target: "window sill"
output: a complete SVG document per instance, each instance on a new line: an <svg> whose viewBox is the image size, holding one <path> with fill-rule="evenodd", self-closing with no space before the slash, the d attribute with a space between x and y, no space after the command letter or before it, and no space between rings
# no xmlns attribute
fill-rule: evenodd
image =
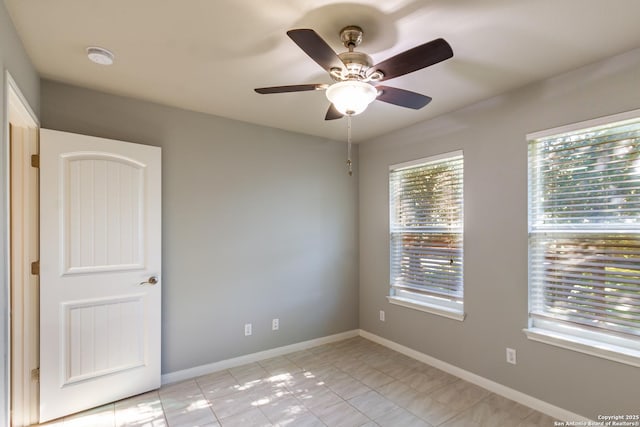
<svg viewBox="0 0 640 427"><path fill-rule="evenodd" d="M597 341L551 331L544 329L534 327L523 330L528 339L594 356L637 367L640 367L640 351Z"/></svg>
<svg viewBox="0 0 640 427"><path fill-rule="evenodd" d="M465 317L465 314L460 312L441 307L439 306L421 302L417 302L404 298L389 296L387 298L389 303L437 315L459 321L463 321Z"/></svg>

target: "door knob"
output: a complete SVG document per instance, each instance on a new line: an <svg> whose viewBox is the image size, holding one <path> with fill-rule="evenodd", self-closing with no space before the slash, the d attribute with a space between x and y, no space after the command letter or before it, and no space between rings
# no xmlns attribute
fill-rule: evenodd
<svg viewBox="0 0 640 427"><path fill-rule="evenodd" d="M156 285L158 282L158 277L156 276L150 276L145 282L141 282L140 285Z"/></svg>

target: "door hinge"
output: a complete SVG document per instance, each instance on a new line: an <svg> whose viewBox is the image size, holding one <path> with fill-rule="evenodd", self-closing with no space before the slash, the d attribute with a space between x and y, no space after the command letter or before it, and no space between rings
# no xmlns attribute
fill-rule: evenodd
<svg viewBox="0 0 640 427"><path fill-rule="evenodd" d="M40 379L40 368L36 368L31 370L31 380L34 381L39 381Z"/></svg>
<svg viewBox="0 0 640 427"><path fill-rule="evenodd" d="M31 274L34 275L39 275L40 273L40 262L38 261L36 261L31 263Z"/></svg>
<svg viewBox="0 0 640 427"><path fill-rule="evenodd" d="M31 155L31 166L35 168L39 168L40 166L40 160L39 155L35 154L33 155Z"/></svg>

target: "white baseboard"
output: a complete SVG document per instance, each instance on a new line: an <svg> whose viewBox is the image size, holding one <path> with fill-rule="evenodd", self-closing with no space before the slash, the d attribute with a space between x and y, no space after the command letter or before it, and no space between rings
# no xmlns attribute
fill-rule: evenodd
<svg viewBox="0 0 640 427"><path fill-rule="evenodd" d="M226 369L247 364L301 350L358 336L361 330L352 330L332 335L323 337L267 350L241 356L212 363L169 373L163 374L161 380L163 385L193 378Z"/></svg>
<svg viewBox="0 0 640 427"><path fill-rule="evenodd" d="M360 336L374 342L446 372L504 397L548 415L560 421L582 421L586 423L592 420L584 417L518 391L445 362L410 348L360 329Z"/></svg>
<svg viewBox="0 0 640 427"><path fill-rule="evenodd" d="M325 344L359 336L382 345L393 350L439 369L509 399L524 405L562 421L583 421L589 423L589 419L518 391L415 350L363 330L352 330L341 333L241 356L162 375L162 385L166 384L181 381L246 364Z"/></svg>

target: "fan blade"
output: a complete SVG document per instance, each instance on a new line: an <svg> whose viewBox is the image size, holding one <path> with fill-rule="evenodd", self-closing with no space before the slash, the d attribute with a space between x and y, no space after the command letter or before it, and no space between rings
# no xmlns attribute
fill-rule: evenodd
<svg viewBox="0 0 640 427"><path fill-rule="evenodd" d="M439 38L396 55L372 67L369 75L375 71L379 71L383 73L383 77L380 81L388 80L400 76L410 73L435 64L450 58L454 55L450 45L443 39Z"/></svg>
<svg viewBox="0 0 640 427"><path fill-rule="evenodd" d="M330 46L314 31L310 29L295 29L287 32L288 36L306 53L325 70L329 71L333 68L345 68L344 64Z"/></svg>
<svg viewBox="0 0 640 427"><path fill-rule="evenodd" d="M326 114L325 119L326 120L333 120L338 119L343 117L343 114L338 111L333 104L331 104Z"/></svg>
<svg viewBox="0 0 640 427"><path fill-rule="evenodd" d="M304 84L300 85L295 85L279 86L259 88L254 89L257 93L262 94L284 93L291 92L307 91L320 90L324 90L330 85L324 84Z"/></svg>
<svg viewBox="0 0 640 427"><path fill-rule="evenodd" d="M415 109L420 109L428 104L432 99L431 97L407 90L386 86L376 86L377 90L381 91L381 94L376 98L377 100L404 107Z"/></svg>

